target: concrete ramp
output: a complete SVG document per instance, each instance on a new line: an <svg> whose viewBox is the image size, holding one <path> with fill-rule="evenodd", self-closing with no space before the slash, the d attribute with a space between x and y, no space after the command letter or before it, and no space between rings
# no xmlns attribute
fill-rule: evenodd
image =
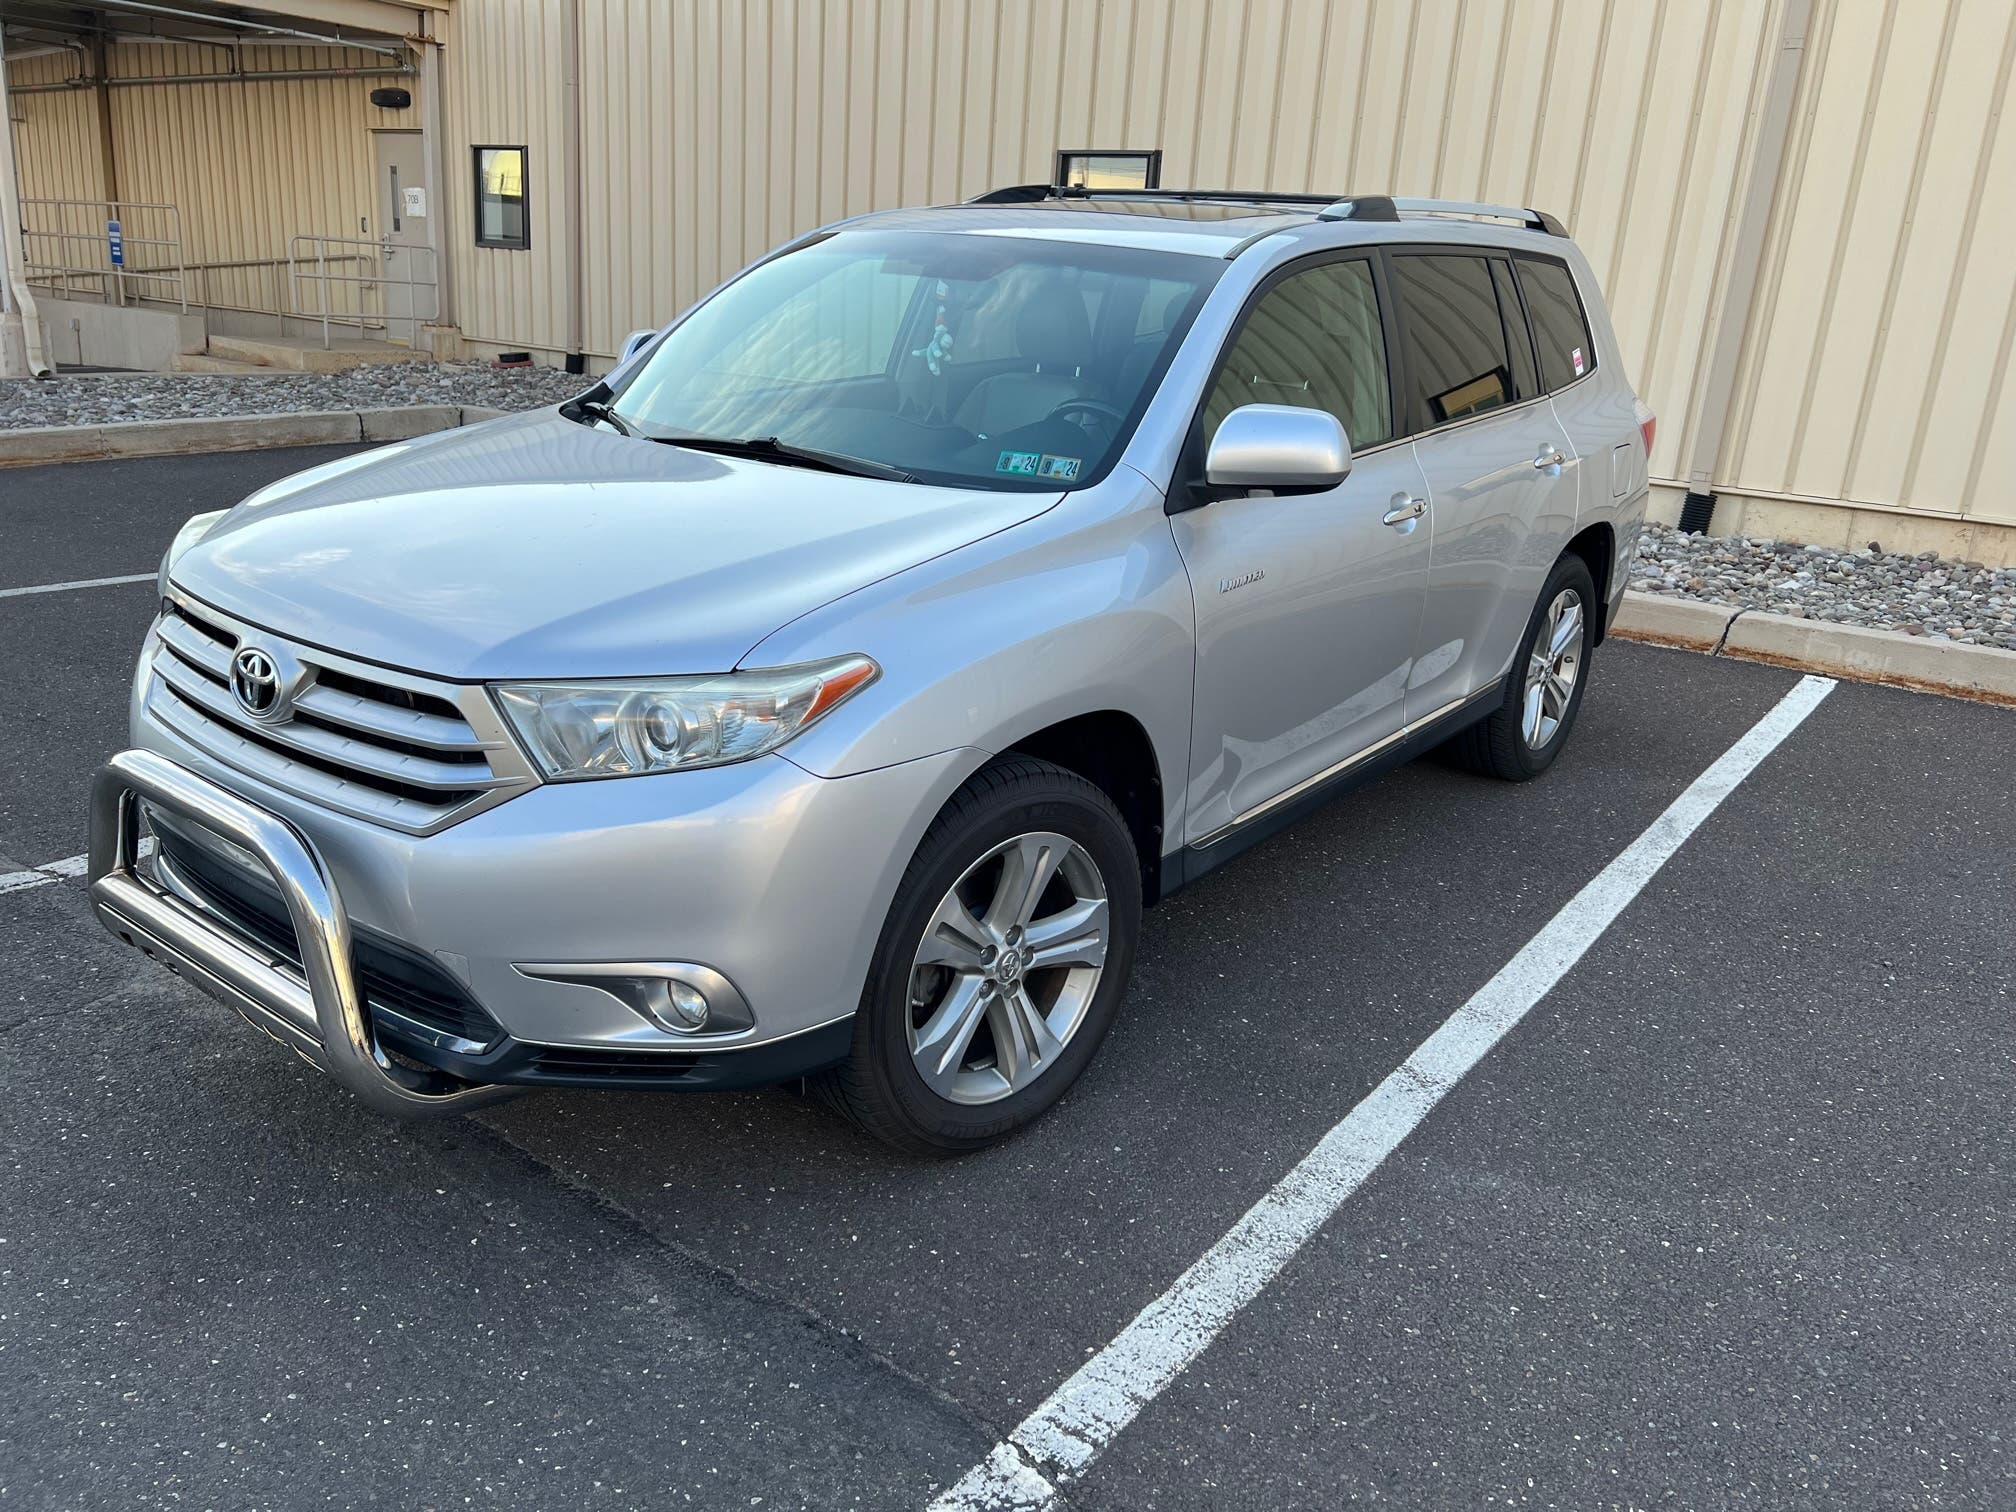
<svg viewBox="0 0 2016 1512"><path fill-rule="evenodd" d="M212 334L208 339L206 357L266 370L323 373L343 371L359 366L430 361L427 352L379 341L334 339L326 349L318 336L276 336L253 337ZM245 367L233 367L228 371L245 371Z"/></svg>

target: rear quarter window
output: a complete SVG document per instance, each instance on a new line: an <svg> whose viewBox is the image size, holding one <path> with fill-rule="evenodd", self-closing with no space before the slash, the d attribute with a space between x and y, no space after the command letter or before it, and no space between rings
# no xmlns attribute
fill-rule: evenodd
<svg viewBox="0 0 2016 1512"><path fill-rule="evenodd" d="M1573 278L1564 264L1521 257L1516 263L1537 346L1542 381L1549 392L1560 389L1595 369L1596 355L1585 313Z"/></svg>

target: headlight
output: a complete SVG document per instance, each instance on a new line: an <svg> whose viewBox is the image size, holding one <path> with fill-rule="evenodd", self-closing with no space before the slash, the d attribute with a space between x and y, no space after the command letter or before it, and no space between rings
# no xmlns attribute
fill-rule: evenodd
<svg viewBox="0 0 2016 1512"><path fill-rule="evenodd" d="M776 749L879 675L877 663L859 655L781 668L710 676L642 679L618 682L501 684L492 689L502 710L548 779L575 780L638 775L740 762Z"/></svg>
<svg viewBox="0 0 2016 1512"><path fill-rule="evenodd" d="M171 569L178 558L202 539L216 523L222 519L229 510L218 510L198 514L190 518L180 527L163 557L157 576L157 596L165 597Z"/></svg>

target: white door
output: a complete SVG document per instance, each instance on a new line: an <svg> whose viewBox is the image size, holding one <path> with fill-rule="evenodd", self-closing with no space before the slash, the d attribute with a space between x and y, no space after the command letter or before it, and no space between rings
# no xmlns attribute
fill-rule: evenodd
<svg viewBox="0 0 2016 1512"><path fill-rule="evenodd" d="M416 338L418 324L434 316L434 255L429 248L429 218L436 210L425 178L423 140L420 132L374 131L376 167L376 230L381 249L379 303L385 322L385 339L410 346Z"/></svg>

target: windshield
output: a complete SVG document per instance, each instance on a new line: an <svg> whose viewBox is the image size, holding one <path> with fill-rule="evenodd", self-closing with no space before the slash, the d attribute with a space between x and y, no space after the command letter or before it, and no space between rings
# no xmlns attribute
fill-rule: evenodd
<svg viewBox="0 0 2016 1512"><path fill-rule="evenodd" d="M764 439L879 464L930 483L1053 491L1095 482L1114 464L1223 262L1191 255L993 235L843 232L759 265L697 308L615 387L610 406L631 430L652 438Z"/></svg>

